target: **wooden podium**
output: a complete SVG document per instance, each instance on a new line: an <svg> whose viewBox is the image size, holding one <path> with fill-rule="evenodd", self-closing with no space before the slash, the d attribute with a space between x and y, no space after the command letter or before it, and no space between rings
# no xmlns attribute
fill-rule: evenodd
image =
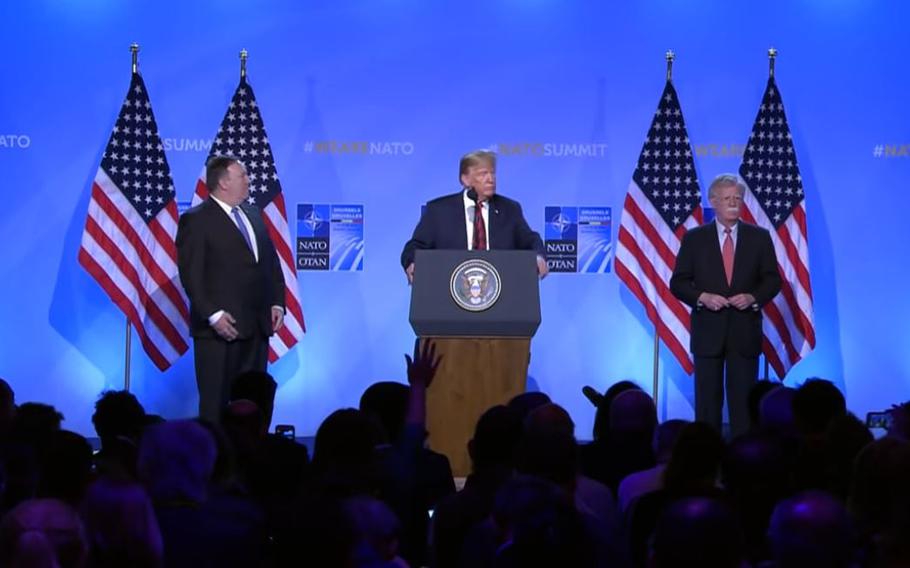
<svg viewBox="0 0 910 568"><path fill-rule="evenodd" d="M536 267L536 252L530 251L419 250L415 257L415 271L410 310L410 321L417 335L423 339L433 339L437 345L437 354L443 354L442 363L427 394L427 424L430 447L448 457L455 476L467 476L472 466L466 449L478 419L491 406L508 402L512 397L525 391L530 354L530 340L540 323L539 288Z"/></svg>

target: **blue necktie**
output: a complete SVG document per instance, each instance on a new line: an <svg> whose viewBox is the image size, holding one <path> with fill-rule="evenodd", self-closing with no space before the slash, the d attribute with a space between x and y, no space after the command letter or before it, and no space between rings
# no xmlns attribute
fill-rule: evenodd
<svg viewBox="0 0 910 568"><path fill-rule="evenodd" d="M239 229L251 252L253 252L253 248L250 236L246 227L245 223L243 221L241 212L239 207L232 208L232 213Z"/></svg>

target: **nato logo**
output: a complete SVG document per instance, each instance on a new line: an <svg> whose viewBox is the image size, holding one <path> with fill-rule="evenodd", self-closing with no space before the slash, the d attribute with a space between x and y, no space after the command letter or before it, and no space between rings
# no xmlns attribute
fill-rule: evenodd
<svg viewBox="0 0 910 568"><path fill-rule="evenodd" d="M363 205L297 204L297 270L362 271L364 254L363 223L364 218Z"/></svg>
<svg viewBox="0 0 910 568"><path fill-rule="evenodd" d="M546 206L545 211L545 247L548 267L551 272L562 272L573 273L577 271L578 223L577 207Z"/></svg>
<svg viewBox="0 0 910 568"><path fill-rule="evenodd" d="M545 244L548 267L551 272L578 273L609 273L613 252L611 207L577 207L547 206L545 210Z"/></svg>
<svg viewBox="0 0 910 568"><path fill-rule="evenodd" d="M330 205L298 204L298 238L329 238Z"/></svg>
<svg viewBox="0 0 910 568"><path fill-rule="evenodd" d="M562 240L577 240L577 207L545 207L545 214L546 221L545 232L545 239L557 241Z"/></svg>

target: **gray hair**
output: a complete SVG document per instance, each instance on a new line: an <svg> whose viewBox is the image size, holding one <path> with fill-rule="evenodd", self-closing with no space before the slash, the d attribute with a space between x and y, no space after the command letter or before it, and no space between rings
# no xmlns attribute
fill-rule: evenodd
<svg viewBox="0 0 910 568"><path fill-rule="evenodd" d="M709 186L708 191L708 195L709 199L714 196L716 189L722 187L735 186L739 192L740 196L744 195L746 188L745 184L737 174L725 173L716 176Z"/></svg>

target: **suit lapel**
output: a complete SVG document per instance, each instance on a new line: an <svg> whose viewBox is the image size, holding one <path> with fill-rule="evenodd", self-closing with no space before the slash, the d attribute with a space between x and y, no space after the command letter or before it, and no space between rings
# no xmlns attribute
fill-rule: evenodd
<svg viewBox="0 0 910 568"><path fill-rule="evenodd" d="M737 228L738 233L734 256L734 265L732 281L733 283L737 282L737 278L745 264L745 260L749 253L748 249L751 243L749 230L745 228L744 223L740 221Z"/></svg>
<svg viewBox="0 0 910 568"><path fill-rule="evenodd" d="M257 250L259 258L262 259L263 255L263 250L264 238L269 238L263 222L261 216L259 209L253 207L246 202L243 202L240 207L249 220L255 235ZM255 262L255 255L253 259Z"/></svg>
<svg viewBox="0 0 910 568"><path fill-rule="evenodd" d="M488 210L487 239L490 251L494 249L494 244L498 247L503 236L500 216L496 214L497 207L495 194L492 199L488 202ZM509 247L510 246L507 242L505 246Z"/></svg>
<svg viewBox="0 0 910 568"><path fill-rule="evenodd" d="M461 192L453 196L452 204L455 211L446 217L453 219L457 219L459 222L453 234L458 235L457 242L461 243L460 248L467 249L469 244L467 237L466 221L467 217L466 211L464 205L464 200L463 193Z"/></svg>

